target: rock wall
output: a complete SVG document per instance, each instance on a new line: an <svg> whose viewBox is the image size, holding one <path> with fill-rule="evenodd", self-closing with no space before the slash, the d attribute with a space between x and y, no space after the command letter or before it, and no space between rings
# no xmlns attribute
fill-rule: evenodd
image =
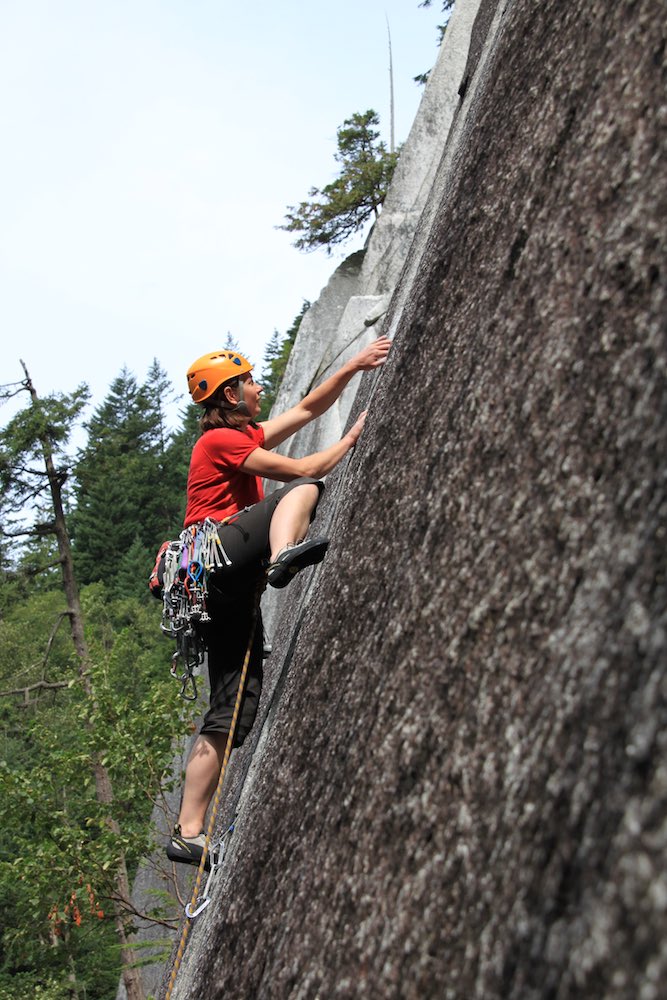
<svg viewBox="0 0 667 1000"><path fill-rule="evenodd" d="M322 568L293 582L277 624L262 717L230 777L220 825L237 811L237 826L207 910L194 922L173 998L537 998L594 997L657 1000L667 975L666 531L667 426L665 18L660 0L510 0L482 4L459 110L384 325L396 335L391 358L381 373L363 378L352 409L371 404L367 427L349 464L331 476L320 523L331 526L333 542Z"/></svg>
<svg viewBox="0 0 667 1000"><path fill-rule="evenodd" d="M379 222L375 225L364 250L352 254L338 266L324 289L304 317L274 412L288 408L380 331L395 286L411 246L446 141L448 129L459 105L458 94L469 53L470 33L480 0L459 0L406 143ZM302 615L307 592L290 588L290 596L273 590L263 597L264 620L277 652L267 666L260 716L243 750L233 755L227 780L223 828L230 824L242 795L248 794L256 768L261 766L261 750L289 661L284 652L290 649L294 634L294 611L280 624L284 609L297 607ZM191 871L167 863L161 846L140 870L133 885L132 902L140 914L153 909L157 893L174 892L187 900L190 894ZM284 447L301 454L321 449L343 433L360 381L356 378L336 405L323 418ZM159 958L172 933L138 917L135 922L145 991L153 995L165 971ZM166 839L178 810L178 790L154 811L153 822L159 844ZM175 756L172 770L179 775L191 741L186 740ZM120 979L116 1000L126 1000L125 985ZM319 521L325 527L331 519L331 508L326 520ZM280 627L280 642L272 634Z"/></svg>
<svg viewBox="0 0 667 1000"><path fill-rule="evenodd" d="M353 254L339 266L325 289L303 319L273 411L278 414L298 402L305 393L383 331L386 313L408 255L418 261L424 236L418 237L420 220L422 234L430 228L423 221L434 209L434 199L430 196L452 124L460 108L459 91L466 85L470 59L480 43L470 39L481 0L457 0L446 34L401 155L379 219L371 231L364 251ZM322 418L278 449L289 455L304 455L325 447L343 433L361 381L357 376L336 403ZM275 628L285 602L282 595L268 592L263 602L264 617L270 632Z"/></svg>

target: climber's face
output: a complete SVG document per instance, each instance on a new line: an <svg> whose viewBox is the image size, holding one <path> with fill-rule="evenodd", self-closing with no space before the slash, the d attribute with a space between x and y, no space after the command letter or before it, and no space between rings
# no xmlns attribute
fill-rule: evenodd
<svg viewBox="0 0 667 1000"><path fill-rule="evenodd" d="M253 421L259 415L261 408L260 396L263 391L263 387L253 379L252 374L249 373L241 377L243 384L243 397L247 405L250 416Z"/></svg>

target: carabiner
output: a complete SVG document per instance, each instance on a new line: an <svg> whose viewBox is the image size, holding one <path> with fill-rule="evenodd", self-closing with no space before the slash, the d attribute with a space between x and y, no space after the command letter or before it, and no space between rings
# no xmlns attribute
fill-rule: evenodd
<svg viewBox="0 0 667 1000"><path fill-rule="evenodd" d="M180 695L184 700L191 701L196 701L198 697L198 691L192 665L190 663L187 656L181 650L177 650L171 657L170 675L181 682L181 688ZM184 665L184 669L179 676L178 665L178 659L183 659ZM188 695L186 692L189 684L191 685L192 693Z"/></svg>
<svg viewBox="0 0 667 1000"><path fill-rule="evenodd" d="M192 579L197 583L201 578L203 574L203 567L202 563L195 560L192 560L188 565L188 577Z"/></svg>
<svg viewBox="0 0 667 1000"><path fill-rule="evenodd" d="M185 701L196 701L198 697L198 692L195 675L189 670L180 677L182 684L180 695ZM186 694L187 686L191 684L192 694Z"/></svg>
<svg viewBox="0 0 667 1000"><path fill-rule="evenodd" d="M209 855L211 862L209 873L204 889L202 901L193 911L191 900L185 907L185 914L189 919L193 919L203 911L210 904L209 888L215 873L222 864L224 858L226 847L226 837L234 831L234 823L232 823L219 840L214 844L212 843L209 848Z"/></svg>

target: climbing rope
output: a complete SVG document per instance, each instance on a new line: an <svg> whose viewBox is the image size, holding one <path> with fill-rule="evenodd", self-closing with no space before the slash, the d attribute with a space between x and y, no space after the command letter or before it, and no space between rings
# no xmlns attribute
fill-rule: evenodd
<svg viewBox="0 0 667 1000"><path fill-rule="evenodd" d="M205 904L197 906L200 890L211 838L217 817L226 770L233 745L235 734L256 628L260 598L265 586L266 580L264 575L259 581L255 597L249 638L241 673L231 722L219 778L214 797L205 837L205 842L190 901L185 910L186 917L164 1000L170 1000L177 975L181 965L192 920L203 909Z"/></svg>
<svg viewBox="0 0 667 1000"><path fill-rule="evenodd" d="M378 322L389 311L386 307L384 310L376 315L366 319L363 327L355 332L350 340L341 347L337 354L331 358L322 361L315 374L311 380L306 391L306 394L314 388L318 380L344 353L359 337Z"/></svg>

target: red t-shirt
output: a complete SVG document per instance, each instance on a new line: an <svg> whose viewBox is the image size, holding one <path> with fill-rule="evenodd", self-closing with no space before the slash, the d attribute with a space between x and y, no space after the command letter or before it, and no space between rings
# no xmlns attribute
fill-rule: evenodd
<svg viewBox="0 0 667 1000"><path fill-rule="evenodd" d="M248 426L244 429L220 428L205 431L194 446L190 464L187 489L187 501L184 527L209 517L220 520L258 502L264 495L261 478L248 474L241 469L241 465L254 450L264 445L264 432L261 426L256 427Z"/></svg>

